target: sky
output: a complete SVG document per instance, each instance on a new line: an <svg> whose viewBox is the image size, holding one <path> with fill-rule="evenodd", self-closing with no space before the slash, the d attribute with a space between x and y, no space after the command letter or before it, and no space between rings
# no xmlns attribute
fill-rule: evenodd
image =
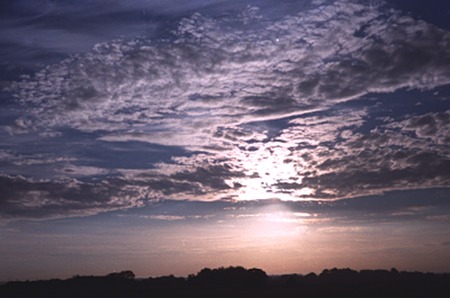
<svg viewBox="0 0 450 298"><path fill-rule="evenodd" d="M389 269L450 273L450 4L443 1L282 0L243 1L227 0L109 0L5 0L0 5L0 281L70 277L77 274L99 274L132 269L137 276L187 275L203 268L236 265L261 268L270 274L321 272L324 268Z"/></svg>

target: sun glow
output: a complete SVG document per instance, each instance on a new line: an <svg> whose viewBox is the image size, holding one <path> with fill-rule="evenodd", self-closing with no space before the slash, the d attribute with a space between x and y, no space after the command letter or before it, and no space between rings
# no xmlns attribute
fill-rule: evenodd
<svg viewBox="0 0 450 298"><path fill-rule="evenodd" d="M237 192L238 200L245 200L278 199L287 201L298 200L304 200L314 193L314 189L307 187L300 187L303 178L299 173L303 170L303 165L297 162L293 162L289 157L291 153L288 148L288 144L281 143L274 146L263 145L259 150L252 152L247 152L241 158L241 165L245 170L247 175L245 178L241 178L231 181L242 185Z"/></svg>
<svg viewBox="0 0 450 298"><path fill-rule="evenodd" d="M306 231L307 227L303 219L305 217L310 215L306 213L299 216L291 211L276 204L268 206L249 216L246 226L247 226L248 237L257 243L267 246L279 246L291 241Z"/></svg>

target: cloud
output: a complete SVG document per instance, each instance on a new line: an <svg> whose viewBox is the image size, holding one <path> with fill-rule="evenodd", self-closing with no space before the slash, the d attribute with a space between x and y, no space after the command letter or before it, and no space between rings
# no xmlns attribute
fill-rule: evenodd
<svg viewBox="0 0 450 298"><path fill-rule="evenodd" d="M5 131L11 135L14 135L28 133L30 130L30 126L32 126L32 122L30 120L22 118L18 118L12 124L8 125L2 127L4 131Z"/></svg>
<svg viewBox="0 0 450 298"><path fill-rule="evenodd" d="M254 200L248 201L224 200L211 200L221 190L211 188L205 192L205 186L168 178L164 181L160 176L156 181L147 176L126 181L120 178L110 178L88 183L74 179L55 181L38 181L17 176L4 176L0 176L0 189L3 195L0 204L2 209L0 216L3 221L22 219L36 220L78 216L87 216L103 212L123 210L121 214L155 220L192 220L214 218L218 220L244 219L252 217L265 217L283 212L281 220L299 224L318 225L331 222L343 224L372 221L406 221L418 219L435 220L448 220L448 189L440 189L387 192L381 195L358 197L327 202L313 201ZM130 213L125 210L138 207L143 210ZM171 200L160 200L164 196ZM151 196L159 192L156 198Z"/></svg>
<svg viewBox="0 0 450 298"><path fill-rule="evenodd" d="M156 220L167 221L176 221L183 220L186 218L182 216L168 215L151 215L146 217L148 219Z"/></svg>
<svg viewBox="0 0 450 298"><path fill-rule="evenodd" d="M381 195L365 196L326 202L310 201L284 201L280 200L222 201L207 202L187 200L171 200L157 201L133 213L125 211L118 212L124 216L158 220L200 220L205 219L217 222L232 224L256 221L281 222L296 224L300 227L317 228L328 226L344 227L349 226L362 226L368 223L377 222L412 222L420 220L429 221L448 221L448 213L450 206L448 201L449 189L441 188L442 189L398 191L387 192Z"/></svg>
<svg viewBox="0 0 450 298"><path fill-rule="evenodd" d="M326 204L320 205L323 209L323 213L327 213L331 214L335 212L338 214L346 216L348 220L363 220L373 218L393 221L415 219L423 219L429 216L447 214L448 210L450 206L446 199L449 193L448 189L442 188L437 188L426 190L390 191L380 195L357 197L334 201L328 205Z"/></svg>
<svg viewBox="0 0 450 298"><path fill-rule="evenodd" d="M426 188L436 186L446 186L450 181L450 177L447 170L450 165L450 153L445 143L438 140L445 139L449 126L445 121L447 112L433 113L411 117L407 120L397 121L390 121L387 125L380 124L367 133L356 133L345 127L333 126L330 131L326 131L328 124L318 125L317 130L323 132L323 136L315 139L318 144L313 150L308 150L308 143L302 146L304 154L300 156L305 162L305 167L300 175L304 177L301 182L288 185L279 183L279 187L293 189L307 187L316 190L315 196L325 198L340 198L381 192L396 189ZM433 121L437 122L435 134L429 137L420 137L421 131L428 128ZM289 138L296 127L286 129L287 134L285 138ZM332 122L330 116L324 117L324 121ZM410 136L412 131L419 135ZM325 140L328 136L328 144L320 139Z"/></svg>
<svg viewBox="0 0 450 298"><path fill-rule="evenodd" d="M212 19L197 13L180 21L178 28L169 40L121 40L100 44L87 54L67 59L37 74L31 79L16 83L15 89L21 101L39 104L30 114L40 118L41 125L49 125L55 128L66 125L86 131L102 130L125 133L147 134L170 133L177 127L178 143L192 135L194 140L210 136L207 128L221 125L236 125L248 121L278 118L298 114L325 107L335 102L351 99L370 92L385 92L404 87L427 88L449 83L450 54L447 45L450 40L450 34L429 24L394 13L388 18L379 18L379 11L349 1L343 1L290 16L276 22L261 17L245 18L241 16ZM259 26L249 26L250 21L258 22ZM250 6L249 15L254 9ZM171 140L174 146L177 140Z"/></svg>
<svg viewBox="0 0 450 298"><path fill-rule="evenodd" d="M102 168L87 166L82 166L68 165L59 170L62 174L73 177L98 176L103 176L111 173L111 170L109 170Z"/></svg>
<svg viewBox="0 0 450 298"><path fill-rule="evenodd" d="M85 216L113 210L142 206L141 196L138 188L124 183L124 181L119 179L114 179L106 180L94 183L84 183L75 179L56 181L37 181L19 176L12 176L0 175L0 190L2 194L0 202L1 207L0 216L5 219L42 219L57 218L71 216Z"/></svg>
<svg viewBox="0 0 450 298"><path fill-rule="evenodd" d="M231 199L234 195L234 191L240 187L240 185L231 181L238 177L245 177L245 174L227 164L223 164L211 165L205 161L203 165L189 160L189 158L179 158L178 162L174 164L162 164L156 169L137 171L124 171L123 173L126 180L133 184L138 185L146 190L146 197L149 199L157 199L164 198L176 200L187 200L212 201L222 199ZM183 160L191 162L189 163L183 162Z"/></svg>
<svg viewBox="0 0 450 298"><path fill-rule="evenodd" d="M3 4L1 9L2 21L0 42L3 61L7 62L14 66L24 66L31 69L41 68L44 63L53 63L62 59L68 54L83 53L87 52L97 43L129 35L131 31L137 35L156 35L159 27L166 21L183 10L187 9L187 5L175 5L170 8L169 2L177 1L165 1L165 5L159 2L137 1L77 1L77 3L48 1L41 1L19 0ZM193 1L189 6L194 7L199 5Z"/></svg>
<svg viewBox="0 0 450 298"><path fill-rule="evenodd" d="M314 2L308 9L275 18L251 5L239 13L225 13L215 17L196 12L180 19L163 34L110 40L96 44L92 49L69 57L11 84L5 91L13 95L23 112L3 127L5 132L25 143L32 134L46 135L48 139L82 135L89 139L90 145L71 139L76 148L77 162L69 160L60 168L58 177L41 177L45 183L13 175L18 173L6 169L2 178L9 187L5 201L12 214L20 209L12 198L21 197L21 189L30 189L21 203L32 216L41 217L46 209L52 217L64 213L63 207L55 207L50 198L62 198L68 214L82 214L138 206L142 200L162 199L203 201L276 199L291 200L333 200L377 194L398 189L444 187L449 185L449 109L398 116L393 113L377 118L371 114L378 107L371 103L371 97L378 98L407 89L423 91L450 84L450 32L392 10L386 11L383 4L368 6L352 1ZM73 15L74 7L50 8L79 19L91 19L89 14ZM115 2L103 13L106 20L121 10L123 3ZM137 143L140 147L159 148L159 153L142 150L117 150ZM143 1L133 1L126 7L132 11L146 7ZM18 152L5 151L3 159L11 163ZM60 186L71 177L74 186L66 189ZM80 182L95 177L97 182ZM43 151L37 144L32 150ZM112 170L116 178L107 177Z"/></svg>
<svg viewBox="0 0 450 298"><path fill-rule="evenodd" d="M399 124L399 126L402 126L402 130L414 132L417 137L420 138L431 139L434 143L438 144L443 145L450 143L450 133L448 129L450 125L450 110L441 112L433 113L429 113L412 117L404 122Z"/></svg>

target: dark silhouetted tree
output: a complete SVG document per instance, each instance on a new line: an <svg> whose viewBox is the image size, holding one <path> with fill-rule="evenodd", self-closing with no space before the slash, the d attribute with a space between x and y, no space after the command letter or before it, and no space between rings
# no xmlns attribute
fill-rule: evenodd
<svg viewBox="0 0 450 298"><path fill-rule="evenodd" d="M111 273L106 276L106 277L110 278L127 279L133 279L135 278L135 274L130 270L125 270L127 271L115 272Z"/></svg>

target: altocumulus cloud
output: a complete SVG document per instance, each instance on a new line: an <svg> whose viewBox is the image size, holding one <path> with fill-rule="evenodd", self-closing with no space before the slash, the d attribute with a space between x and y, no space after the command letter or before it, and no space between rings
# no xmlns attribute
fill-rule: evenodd
<svg viewBox="0 0 450 298"><path fill-rule="evenodd" d="M372 111L369 107L347 107L340 110L333 108L348 101L362 100L367 95L396 92L401 89L430 90L450 83L450 32L392 10L385 11L382 4L369 6L352 1L336 1L332 3L315 3L307 10L274 20L255 7L213 18L197 13L182 19L164 38L152 39L148 38L122 39L97 44L90 52L73 56L11 84L8 89L23 106L25 112L3 129L18 138L44 132L47 139L65 134L68 129L92 135L97 143L143 142L152 145L181 147L192 153L149 164L147 169L116 169L118 183L111 183L106 175L96 182L76 180L73 187L62 191L57 190L64 182L64 177L45 182L35 182L22 177L3 175L8 194L3 200L11 214L21 213L13 208L19 187L30 189L33 195L21 196L26 202L19 203L44 217L62 213L62 208L50 208L47 214L39 213L40 208L57 205L51 198L72 202L64 205L69 215L136 206L147 200L164 198L197 200L278 198L290 200L301 199L338 199L351 196L375 194L394 189L424 188L450 185L450 154L448 146L449 111L378 119L370 131L364 131ZM78 156L79 161L89 167L89 158Z"/></svg>
<svg viewBox="0 0 450 298"><path fill-rule="evenodd" d="M82 216L95 214L101 212L141 206L139 189L128 184L125 181L118 179L105 180L97 183L83 183L74 179L70 179L57 181L38 181L18 176L11 177L3 174L0 178L0 188L2 191L2 199L0 202L1 210L0 214L4 220L27 218L31 219L52 218L57 218L69 216Z"/></svg>
<svg viewBox="0 0 450 298"><path fill-rule="evenodd" d="M68 126L87 131L98 130L128 132L132 139L134 132L147 133L149 141L193 146L205 135L211 140L209 130L225 125L233 126L257 119L272 119L322 108L335 102L350 99L369 92L385 92L404 87L429 88L449 83L450 72L449 33L426 23L393 13L387 17L381 18L377 9L343 1L287 17L275 23L250 13L254 8L236 17L229 16L218 19L209 19L198 14L181 21L177 30L168 39L119 41L97 45L91 52L48 67L31 78L14 84L13 88L22 102L37 104L28 116L39 118L39 124L54 127ZM170 136L173 130L181 128L176 138Z"/></svg>
<svg viewBox="0 0 450 298"><path fill-rule="evenodd" d="M316 189L316 196L320 198L340 198L397 189L424 188L436 186L447 186L450 180L449 172L450 164L448 142L448 112L443 113L433 113L412 117L403 121L390 121L386 124L381 124L367 133L353 132L348 129L350 122L343 127L336 124L336 117L324 116L321 123L313 125L307 125L300 123L286 130L280 137L287 140L291 139L296 135L296 131L312 127L318 132L316 137L312 137L296 147L299 154L298 160L303 161L304 167L302 172L304 179L299 183L294 183L288 185L280 184L281 189L288 187L292 189L308 187ZM424 135L424 130L435 130L432 136Z"/></svg>

